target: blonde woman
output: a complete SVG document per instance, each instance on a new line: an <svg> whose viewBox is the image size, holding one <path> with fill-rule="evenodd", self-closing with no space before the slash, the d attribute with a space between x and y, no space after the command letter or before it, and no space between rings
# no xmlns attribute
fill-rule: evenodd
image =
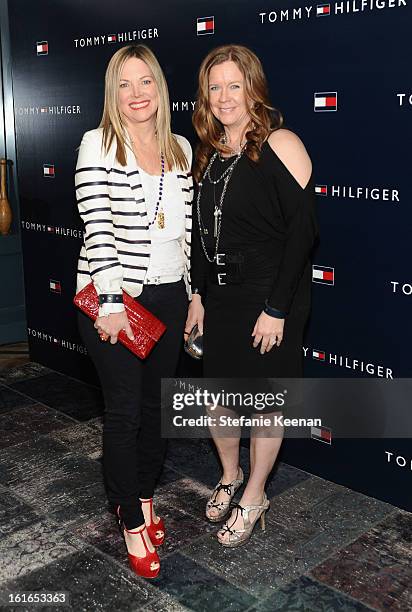
<svg viewBox="0 0 412 612"><path fill-rule="evenodd" d="M185 138L171 134L169 95L164 75L154 54L144 45L123 47L114 54L107 67L103 116L99 128L84 133L79 152L76 171L76 189L78 208L84 224L84 243L79 257L77 291L92 280L99 296L99 316L94 324L79 313L80 331L100 377L105 403L103 442L103 458L105 482L109 502L118 515L132 569L140 576L152 578L158 574L160 565L155 547L163 543L165 532L164 521L157 516L153 507L153 492L164 460L165 442L160 435L160 378L174 376L180 349L188 304L192 185L190 175L191 147ZM167 331L144 363L116 341L122 328L132 338L132 333L122 301L122 290L126 291L167 325Z"/></svg>
<svg viewBox="0 0 412 612"><path fill-rule="evenodd" d="M309 314L311 281L310 256L317 232L314 189L311 162L303 144L297 135L282 127L282 116L271 105L265 76L259 58L249 49L239 45L227 45L212 50L202 62L199 73L199 91L193 122L200 141L194 167L197 190L192 248L192 299L186 329L197 323L204 331L204 377L244 378L243 389L270 390L266 379L303 376L302 350L303 331ZM231 428L229 437L212 432L222 465L223 474L207 504L206 515L211 522L227 521L217 535L220 545L232 547L247 543L259 518L264 529L264 516L270 505L264 487L281 445L282 433L266 437L258 431L251 431L250 452L250 475L238 504L230 505L235 493L245 482L239 462L240 430ZM274 406L268 406L261 412L276 413Z"/></svg>

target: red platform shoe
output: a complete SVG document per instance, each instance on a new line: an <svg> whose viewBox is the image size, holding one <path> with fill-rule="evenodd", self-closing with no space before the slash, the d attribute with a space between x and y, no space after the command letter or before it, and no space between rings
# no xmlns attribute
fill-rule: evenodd
<svg viewBox="0 0 412 612"><path fill-rule="evenodd" d="M149 503L150 505L150 524L146 525L151 541L154 546L159 546L164 543L165 535L165 525L163 519L159 517L159 519L157 523L154 522L153 517L153 498L148 499L142 499L140 500L142 504Z"/></svg>
<svg viewBox="0 0 412 612"><path fill-rule="evenodd" d="M143 543L146 553L144 557L139 557L128 552L128 558L130 567L138 576L150 579L158 576L160 569L160 560L156 551L151 552L148 547L144 537L145 526L138 529L132 530L127 530L120 516L120 506L117 510L119 528L124 539L125 539L124 532L134 535L139 535Z"/></svg>

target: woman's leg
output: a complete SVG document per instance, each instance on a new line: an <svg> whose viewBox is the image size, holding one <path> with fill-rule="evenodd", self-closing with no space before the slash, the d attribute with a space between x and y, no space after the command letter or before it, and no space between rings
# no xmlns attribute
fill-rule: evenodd
<svg viewBox="0 0 412 612"><path fill-rule="evenodd" d="M239 455L241 432L241 428L236 426L224 426L220 427L210 427L210 432L218 453L222 466L222 484L228 484L239 478L240 474L239 465ZM207 410L207 414L217 419L221 416L229 416L233 418L237 416L234 411L218 405L215 410ZM231 496L222 489L217 494L214 500L216 503L223 502L228 502ZM208 517L213 517L218 516L219 512L217 508L210 508L207 512Z"/></svg>
<svg viewBox="0 0 412 612"><path fill-rule="evenodd" d="M243 507L250 505L261 505L263 500L266 481L275 463L283 438L283 428L275 425L264 430L260 427L252 427L250 443L250 476L239 503ZM241 513L235 509L227 522L231 529L243 529L244 525ZM226 530L223 532L218 532L218 536L221 541L229 541L230 533ZM256 517L257 511L251 511L249 516L251 521ZM265 414L264 416L270 418L273 414Z"/></svg>
<svg viewBox="0 0 412 612"><path fill-rule="evenodd" d="M180 353L183 343L183 334L187 313L187 296L183 282L164 285L150 285L146 287L139 301L165 323L167 330L143 366L142 399L142 419L137 444L137 467L140 486L139 496L142 500L152 498L156 482L162 471L167 444L167 440L161 435L161 378L172 378L175 374ZM143 511L147 523L150 522L150 509L149 504L143 504Z"/></svg>
<svg viewBox="0 0 412 612"><path fill-rule="evenodd" d="M115 508L120 505L124 522L127 529L133 529L145 523L139 501L139 485L136 461L137 436L141 421L141 398L142 362L120 343L114 345L102 342L93 326L93 322L80 312L78 321L81 334L89 353L98 372L104 397L105 407L103 435L103 461L106 490L109 502Z"/></svg>

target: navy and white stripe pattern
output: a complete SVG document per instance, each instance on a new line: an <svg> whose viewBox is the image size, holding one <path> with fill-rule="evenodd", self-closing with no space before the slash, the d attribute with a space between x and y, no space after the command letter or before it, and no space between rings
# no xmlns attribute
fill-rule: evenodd
<svg viewBox="0 0 412 612"><path fill-rule="evenodd" d="M92 280L98 293L109 293L118 294L123 289L135 298L141 293L150 258L151 246L146 205L138 168L133 152L127 147L127 166L121 166L115 158L116 147L114 143L106 156L102 148L102 129L98 128L85 133L79 151L75 177L77 203L84 225L84 241L79 258L77 284L77 292ZM193 185L190 171L185 172L176 170L185 203L185 239L182 244L185 264L184 280L190 298L190 261ZM191 147L187 140L180 136L176 136L186 155L190 169L191 159Z"/></svg>

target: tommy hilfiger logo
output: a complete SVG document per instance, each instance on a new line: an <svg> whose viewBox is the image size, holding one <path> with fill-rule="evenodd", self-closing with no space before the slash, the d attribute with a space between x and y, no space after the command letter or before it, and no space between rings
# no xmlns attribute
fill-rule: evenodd
<svg viewBox="0 0 412 612"><path fill-rule="evenodd" d="M46 115L68 115L81 114L81 110L79 105L55 105L51 106L43 106L39 107L35 106L19 107L15 110L19 116Z"/></svg>
<svg viewBox="0 0 412 612"><path fill-rule="evenodd" d="M316 8L316 15L317 17L326 16L330 16L330 4L318 4Z"/></svg>
<svg viewBox="0 0 412 612"><path fill-rule="evenodd" d="M314 112L324 112L337 111L337 92L320 92L318 93L314 93Z"/></svg>
<svg viewBox="0 0 412 612"><path fill-rule="evenodd" d="M315 191L316 195L340 198L387 201L394 202L400 202L399 189L365 186L327 185L316 184L315 187Z"/></svg>
<svg viewBox="0 0 412 612"><path fill-rule="evenodd" d="M49 46L48 45L48 41L41 41L36 43L36 48L37 54L38 56L43 55L48 55Z"/></svg>
<svg viewBox="0 0 412 612"><path fill-rule="evenodd" d="M98 35L91 35L78 39L74 39L75 48L80 48L96 46L103 46L106 44L121 43L123 44L129 42L140 41L159 37L158 28L144 28L144 29L129 31Z"/></svg>
<svg viewBox="0 0 412 612"><path fill-rule="evenodd" d="M61 282L57 280L50 279L49 281L49 285L50 291L54 293L61 294L62 292Z"/></svg>
<svg viewBox="0 0 412 612"><path fill-rule="evenodd" d="M271 24L308 19L332 15L337 16L347 14L361 14L368 11L389 9L407 7L407 0L338 0L333 4L325 4L327 3L299 6L295 6L291 8L280 8L271 11L259 12L258 15L261 24Z"/></svg>
<svg viewBox="0 0 412 612"><path fill-rule="evenodd" d="M321 427L316 427L312 426L311 429L311 438L318 441L331 445L332 441L332 430L329 428L323 426Z"/></svg>
<svg viewBox="0 0 412 612"><path fill-rule="evenodd" d="M312 281L315 283L325 284L330 285L334 285L334 268L329 267L314 265L312 267Z"/></svg>
<svg viewBox="0 0 412 612"><path fill-rule="evenodd" d="M43 176L49 178L55 178L55 169L54 165L50 164L43 164Z"/></svg>
<svg viewBox="0 0 412 612"><path fill-rule="evenodd" d="M208 17L203 17L197 18L197 36L204 35L214 34L214 16L210 16Z"/></svg>
<svg viewBox="0 0 412 612"><path fill-rule="evenodd" d="M39 330L28 327L27 329L29 338L31 340L35 340L39 341L46 342L61 350L61 349L73 351L79 353L83 355L87 355L87 350L85 346L78 344L66 339L60 338L48 332L41 330Z"/></svg>
<svg viewBox="0 0 412 612"><path fill-rule="evenodd" d="M315 185L315 192L317 195L326 196L327 196L328 190L327 185Z"/></svg>
<svg viewBox="0 0 412 612"><path fill-rule="evenodd" d="M42 223L21 220L21 225L23 230L39 232L43 232L54 235L60 237L74 238L83 239L83 231L79 229L75 228L66 227L50 225Z"/></svg>
<svg viewBox="0 0 412 612"><path fill-rule="evenodd" d="M344 355L340 355L321 350L303 346L302 348L305 358L312 358L322 363L322 367L326 366L339 367L355 371L365 375L381 378L393 379L393 370L388 367L370 362L361 360Z"/></svg>

